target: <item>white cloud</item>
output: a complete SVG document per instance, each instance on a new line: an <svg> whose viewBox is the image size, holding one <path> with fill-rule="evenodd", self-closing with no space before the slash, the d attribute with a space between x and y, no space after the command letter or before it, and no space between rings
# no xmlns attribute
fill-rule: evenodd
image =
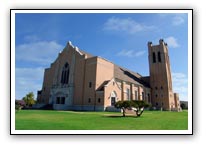
<svg viewBox="0 0 210 145"><path fill-rule="evenodd" d="M188 94L188 80L187 76L183 73L172 73L172 77L173 87L174 92L179 93L180 99L181 100L187 100Z"/></svg>
<svg viewBox="0 0 210 145"><path fill-rule="evenodd" d="M41 63L43 64L47 63L47 64L51 63L55 59L59 52L63 47L63 46L59 44L54 41L40 41L36 42L32 42L23 44L16 46L16 60L26 61L31 62Z"/></svg>
<svg viewBox="0 0 210 145"><path fill-rule="evenodd" d="M173 76L176 78L185 78L187 76L185 74L181 73L172 73L172 77Z"/></svg>
<svg viewBox="0 0 210 145"><path fill-rule="evenodd" d="M44 68L16 68L15 71L15 92L16 96L15 97L19 99L22 99L27 93L32 92L33 92L36 97L37 90L41 89L42 85L43 78L44 74Z"/></svg>
<svg viewBox="0 0 210 145"><path fill-rule="evenodd" d="M36 97L37 90L41 89L43 80L44 72L44 68L39 67L38 69L36 66L44 66L42 67L50 66L50 62L51 64L56 58L58 54L64 47L56 42L54 41L38 41L38 38L35 36L27 36L25 37L26 43L22 44L16 46L15 53L15 57L17 65L15 69L15 90L16 98L20 99L26 95L27 93L32 91ZM24 64L24 68L20 68L21 65Z"/></svg>
<svg viewBox="0 0 210 145"><path fill-rule="evenodd" d="M164 20L168 19L166 20L168 21L174 26L178 26L184 23L185 21L185 19L187 15L186 13L161 13L157 15L162 19L166 19Z"/></svg>
<svg viewBox="0 0 210 145"><path fill-rule="evenodd" d="M179 45L176 38L175 38L171 36L169 37L168 37L164 39L167 44L168 44L169 48L175 48L179 47Z"/></svg>
<svg viewBox="0 0 210 145"><path fill-rule="evenodd" d="M141 51L127 50L123 50L121 51L116 55L120 56L133 57L137 57L142 55L146 52L145 51Z"/></svg>
<svg viewBox="0 0 210 145"><path fill-rule="evenodd" d="M172 24L176 26L180 25L185 22L184 18L180 16L176 16L172 18Z"/></svg>
<svg viewBox="0 0 210 145"><path fill-rule="evenodd" d="M120 19L122 18L111 17L113 18L109 18L104 25L104 30L117 31L122 31L126 32L130 34L134 34L142 31L147 31L155 28L153 27L155 26L147 26L143 24L139 23L134 20L130 18Z"/></svg>
<svg viewBox="0 0 210 145"><path fill-rule="evenodd" d="M135 55L133 56L141 56L146 53L144 52L146 51L139 51L135 52Z"/></svg>

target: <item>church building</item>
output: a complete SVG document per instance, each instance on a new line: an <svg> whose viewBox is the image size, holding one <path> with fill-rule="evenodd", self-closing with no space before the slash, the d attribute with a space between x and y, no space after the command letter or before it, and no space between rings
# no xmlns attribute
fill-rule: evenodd
<svg viewBox="0 0 210 145"><path fill-rule="evenodd" d="M143 76L138 73L132 71L117 65L110 61L98 56L94 56L81 50L77 47L73 46L71 42L68 42L66 46L49 68L45 68L42 90L38 91L37 100L38 104L49 104L56 110L77 110L100 111L113 111L117 108L114 107L115 102L122 100L143 100L151 104L153 108L167 110L180 110L179 94L173 92L169 57L167 44L161 38L158 45L153 45L152 42L148 42L148 55L150 76Z"/></svg>

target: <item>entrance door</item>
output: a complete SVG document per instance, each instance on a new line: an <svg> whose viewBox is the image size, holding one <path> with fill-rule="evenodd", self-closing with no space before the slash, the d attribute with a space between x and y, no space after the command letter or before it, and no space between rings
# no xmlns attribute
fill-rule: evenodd
<svg viewBox="0 0 210 145"><path fill-rule="evenodd" d="M111 106L114 106L116 102L117 98L117 95L115 91L113 91L113 93L112 91L110 95L111 101Z"/></svg>
<svg viewBox="0 0 210 145"><path fill-rule="evenodd" d="M111 106L114 106L116 102L116 98L115 100L116 97L111 97Z"/></svg>

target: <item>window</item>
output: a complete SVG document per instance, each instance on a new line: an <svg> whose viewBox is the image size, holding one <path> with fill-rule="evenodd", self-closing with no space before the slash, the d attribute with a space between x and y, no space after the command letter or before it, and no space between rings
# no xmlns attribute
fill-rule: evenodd
<svg viewBox="0 0 210 145"><path fill-rule="evenodd" d="M158 62L161 62L161 54L162 53L158 52Z"/></svg>
<svg viewBox="0 0 210 145"><path fill-rule="evenodd" d="M161 85L161 90L163 90L163 87Z"/></svg>
<svg viewBox="0 0 210 145"><path fill-rule="evenodd" d="M135 100L138 100L138 92L139 91L135 90Z"/></svg>
<svg viewBox="0 0 210 145"><path fill-rule="evenodd" d="M61 84L68 84L69 76L69 64L67 63L66 62L62 70L61 80Z"/></svg>
<svg viewBox="0 0 210 145"><path fill-rule="evenodd" d="M155 89L157 90L158 89L156 85Z"/></svg>
<svg viewBox="0 0 210 145"><path fill-rule="evenodd" d="M89 88L93 87L92 86L92 82L89 82Z"/></svg>
<svg viewBox="0 0 210 145"><path fill-rule="evenodd" d="M88 101L88 103L91 103L91 98L89 98Z"/></svg>
<svg viewBox="0 0 210 145"><path fill-rule="evenodd" d="M158 106L158 103L156 101L156 106Z"/></svg>
<svg viewBox="0 0 210 145"><path fill-rule="evenodd" d="M100 97L99 99L98 97L98 103L102 102L101 101Z"/></svg>
<svg viewBox="0 0 210 145"><path fill-rule="evenodd" d="M156 63L156 56L154 51L153 54L153 63Z"/></svg>
<svg viewBox="0 0 210 145"><path fill-rule="evenodd" d="M158 97L157 93L156 95L156 99Z"/></svg>
<svg viewBox="0 0 210 145"><path fill-rule="evenodd" d="M127 88L127 100L130 100L130 89Z"/></svg>
<svg viewBox="0 0 210 145"><path fill-rule="evenodd" d="M142 94L142 100L145 100L144 93L143 91Z"/></svg>
<svg viewBox="0 0 210 145"><path fill-rule="evenodd" d="M164 105L163 101L162 103L162 107Z"/></svg>

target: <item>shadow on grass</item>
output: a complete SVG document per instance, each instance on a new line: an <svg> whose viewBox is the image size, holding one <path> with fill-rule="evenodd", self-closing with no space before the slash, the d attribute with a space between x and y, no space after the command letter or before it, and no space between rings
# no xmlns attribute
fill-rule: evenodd
<svg viewBox="0 0 210 145"><path fill-rule="evenodd" d="M134 115L129 115L125 116L119 115L105 115L102 117L115 118L141 118L139 117L138 117Z"/></svg>

